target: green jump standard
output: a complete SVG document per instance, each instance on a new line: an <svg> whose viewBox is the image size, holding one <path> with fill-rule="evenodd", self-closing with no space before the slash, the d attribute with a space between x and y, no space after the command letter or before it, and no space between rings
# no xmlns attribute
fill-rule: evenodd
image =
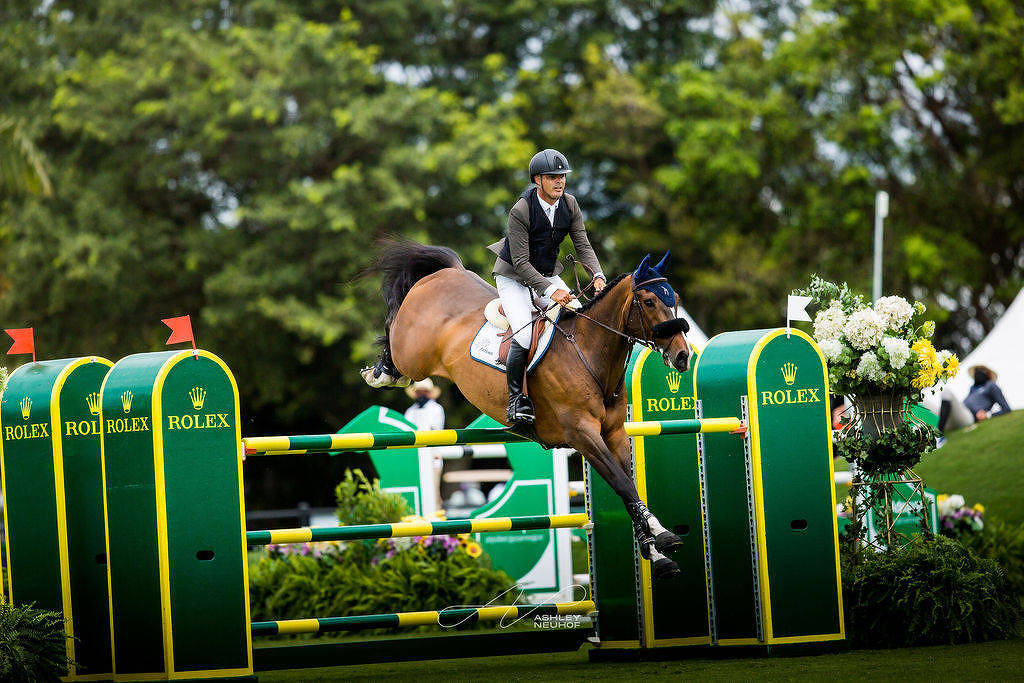
<svg viewBox="0 0 1024 683"><path fill-rule="evenodd" d="M11 373L0 406L0 430L3 436L0 452L7 547L7 571L11 603L61 612L64 619L67 657L75 662L66 673L65 680L110 679L111 665L110 632L102 626L108 621L105 535L103 512L103 481L100 452L100 386L112 363L98 356L27 363Z"/></svg>

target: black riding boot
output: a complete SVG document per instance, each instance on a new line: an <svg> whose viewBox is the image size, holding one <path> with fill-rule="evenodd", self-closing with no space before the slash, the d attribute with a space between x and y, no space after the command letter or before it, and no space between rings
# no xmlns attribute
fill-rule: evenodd
<svg viewBox="0 0 1024 683"><path fill-rule="evenodd" d="M506 372L509 394L507 417L510 424L533 424L535 417L534 409L529 397L523 395L523 385L528 351L513 339L510 346L506 366Z"/></svg>

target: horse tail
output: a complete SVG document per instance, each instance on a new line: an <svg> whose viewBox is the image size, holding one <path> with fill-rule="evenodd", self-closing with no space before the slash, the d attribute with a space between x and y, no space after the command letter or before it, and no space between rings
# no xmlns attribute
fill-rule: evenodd
<svg viewBox="0 0 1024 683"><path fill-rule="evenodd" d="M447 268L465 269L460 257L452 249L441 246L430 246L407 240L388 240L381 243L381 249L372 270L383 275L382 293L387 309L385 324L385 336L407 294L418 281L435 272Z"/></svg>

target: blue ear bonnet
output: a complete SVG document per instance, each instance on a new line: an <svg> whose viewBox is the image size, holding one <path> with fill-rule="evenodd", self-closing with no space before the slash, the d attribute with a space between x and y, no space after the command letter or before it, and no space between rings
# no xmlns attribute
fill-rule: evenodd
<svg viewBox="0 0 1024 683"><path fill-rule="evenodd" d="M650 265L650 254L646 255L632 275L633 283L641 283L649 280L666 277L664 273L669 261L670 252L666 252L660 262L654 266ZM637 288L652 292L669 308L674 311L676 303L676 294L668 282L662 281L643 285Z"/></svg>

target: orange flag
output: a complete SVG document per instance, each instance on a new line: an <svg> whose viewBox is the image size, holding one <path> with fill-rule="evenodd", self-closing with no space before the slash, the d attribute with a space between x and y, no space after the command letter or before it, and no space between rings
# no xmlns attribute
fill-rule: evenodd
<svg viewBox="0 0 1024 683"><path fill-rule="evenodd" d="M7 352L8 355L17 354L32 354L33 362L36 362L34 343L33 328L15 328L3 330L15 341Z"/></svg>
<svg viewBox="0 0 1024 683"><path fill-rule="evenodd" d="M163 319L161 321L171 329L171 333L166 343L168 345L183 342L191 342L194 350L196 349L196 345L189 315L185 315L171 318Z"/></svg>

